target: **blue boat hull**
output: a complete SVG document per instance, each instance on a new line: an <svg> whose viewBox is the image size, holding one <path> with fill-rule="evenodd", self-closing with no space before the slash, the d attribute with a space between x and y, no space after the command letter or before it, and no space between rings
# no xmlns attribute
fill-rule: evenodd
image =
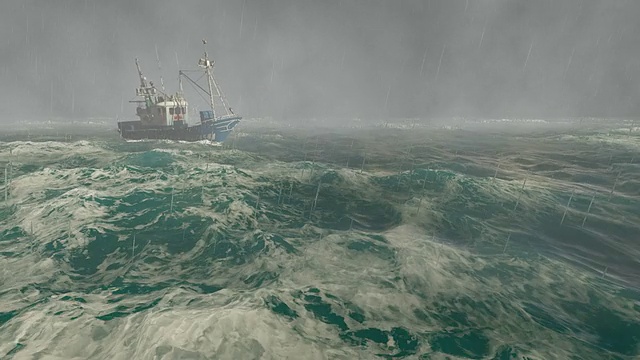
<svg viewBox="0 0 640 360"><path fill-rule="evenodd" d="M212 120L206 120L197 125L189 126L181 123L177 123L172 126L165 126L149 125L145 124L141 121L136 121L118 122L118 130L123 138L132 140L151 139L162 139L188 141L210 140L218 142L224 142L227 138L233 129L241 119L240 115Z"/></svg>

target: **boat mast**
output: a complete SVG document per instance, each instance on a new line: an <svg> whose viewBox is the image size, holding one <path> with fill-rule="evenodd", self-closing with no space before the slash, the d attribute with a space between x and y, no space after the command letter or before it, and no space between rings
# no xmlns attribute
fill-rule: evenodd
<svg viewBox="0 0 640 360"><path fill-rule="evenodd" d="M182 73L180 70L179 72L178 80L179 84L179 91L181 95L181 97L184 93L182 81Z"/></svg>
<svg viewBox="0 0 640 360"><path fill-rule="evenodd" d="M140 81L140 88L136 90L136 95L144 97L146 106L149 107L153 102L152 95L155 95L155 90L152 81L148 87L147 82L145 77L144 77L139 64L138 58L135 58L135 61Z"/></svg>
<svg viewBox="0 0 640 360"><path fill-rule="evenodd" d="M142 73L139 63L138 58L135 58L135 61L137 69L139 75L140 83L142 88L146 88L147 87L146 82L146 80Z"/></svg>
<svg viewBox="0 0 640 360"><path fill-rule="evenodd" d="M205 50L204 51L204 59L200 59L199 65L204 68L207 76L211 109L213 112L213 117L215 120L215 109L213 93L211 69L213 68L213 61L208 60L208 55L206 50L206 46L204 46ZM207 43L205 39L202 39L203 45L206 45Z"/></svg>

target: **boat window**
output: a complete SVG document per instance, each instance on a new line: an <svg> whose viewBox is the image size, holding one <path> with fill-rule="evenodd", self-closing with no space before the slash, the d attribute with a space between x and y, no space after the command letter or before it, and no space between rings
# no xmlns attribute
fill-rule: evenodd
<svg viewBox="0 0 640 360"><path fill-rule="evenodd" d="M176 107L175 110L175 114L179 114L177 115L181 114L181 112L180 107Z"/></svg>
<svg viewBox="0 0 640 360"><path fill-rule="evenodd" d="M186 112L185 107L180 108L182 109L182 114L186 114Z"/></svg>
<svg viewBox="0 0 640 360"><path fill-rule="evenodd" d="M170 115L174 115L174 108L169 108L169 111Z"/></svg>

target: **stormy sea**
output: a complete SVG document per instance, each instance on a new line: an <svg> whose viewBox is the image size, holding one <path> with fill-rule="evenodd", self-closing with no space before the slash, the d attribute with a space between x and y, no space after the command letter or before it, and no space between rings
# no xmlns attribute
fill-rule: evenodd
<svg viewBox="0 0 640 360"><path fill-rule="evenodd" d="M625 119L492 120L466 119L399 120L373 124L358 120L317 119L306 123L247 118L226 142L126 141L118 137L114 120L67 123L20 123L0 136L1 193L0 204L0 359L630 359L640 357L640 128Z"/></svg>

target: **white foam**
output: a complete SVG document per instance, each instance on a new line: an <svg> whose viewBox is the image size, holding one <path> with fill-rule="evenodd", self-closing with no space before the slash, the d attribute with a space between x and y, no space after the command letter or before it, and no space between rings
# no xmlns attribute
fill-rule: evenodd
<svg viewBox="0 0 640 360"><path fill-rule="evenodd" d="M364 353L356 348L345 348L340 346L341 340L328 329L326 324L310 319L292 323L265 309L257 308L253 297L244 300L228 302L230 294L219 293L213 296L200 296L195 305L186 306L179 304L189 298L193 301L193 295L180 294L179 290L167 296L178 304L162 302L154 309L105 322L95 318L98 310L81 303L52 299L39 309L27 311L11 321L0 335L0 353L6 353L18 342L26 345L15 357L19 359L42 355L46 358L85 359L139 359L209 358L213 355L220 359L257 358L282 358L323 359L332 354L346 358L363 358ZM312 330L325 333L325 341L320 343L306 338Z"/></svg>
<svg viewBox="0 0 640 360"><path fill-rule="evenodd" d="M38 252L28 252L31 242L42 244L61 238L66 251L86 245L87 240L76 229L91 228L128 234L134 229L118 229L115 223L134 214L123 212L112 216L114 209L96 202L95 197L120 199L138 190L167 197L167 189L175 185L176 203L183 207L184 214L213 219L215 228L241 223L256 225L255 204L251 203L263 178L295 181L299 173L295 163L255 163L241 172L230 166L211 163L205 173L206 160L192 157L175 161L187 171L183 174L146 174L134 167L114 166L102 169L45 169L14 179L10 200L17 210L10 219L1 220L0 232L18 225L28 234L32 223L35 232L1 248L21 254L17 258L0 257L3 296L0 311L25 310L5 325L0 333L0 355L6 354L18 342L26 345L13 359L38 357L53 359L111 359L192 357L238 358L256 354L266 358L370 358L379 350L374 343L367 348L351 347L339 338L339 329L316 318L293 293L313 286L319 288L332 311L344 318L350 329L403 327L414 334L442 330L445 325L432 314L438 304L448 304L468 314L477 323L490 328L492 345L521 343L526 334L535 333L532 344L540 348L531 358L567 357L569 353L585 354L579 344L586 336L566 337L515 316L514 312L526 314L522 302L541 302L561 320L569 316L559 305L566 300L588 303L594 293L605 299L610 308L631 318L635 313L626 300L611 296L595 286L593 278L561 263L541 258L528 259L505 255L484 258L470 250L451 245L444 239L434 239L426 229L406 224L382 233L389 243L374 241L358 231L335 232L318 240L303 235L312 227L301 229L300 238L285 238L304 253L300 255L278 250L263 254L245 265L227 269L216 263L205 271L232 285L229 289L208 295L195 294L178 288L141 295L128 295L118 303L109 303L113 293L69 294L85 298L87 304L62 299L62 295L49 297L27 309L44 295L24 284L44 284L53 289L73 288L63 261L41 258ZM154 248L154 255L169 263L162 267L142 262L128 264L134 277L150 283L180 279L194 269L182 267L206 246L206 235L187 254L171 255ZM520 199L523 208L554 202L541 180L529 179L526 186L536 190ZM481 190L503 198L515 198L522 182L498 180L477 185ZM261 299L271 294L279 297L301 316L293 321L267 310ZM242 288L242 277L265 271L278 273L278 279L259 290ZM128 312L137 304L147 304L160 297L157 307L105 322L96 318L125 306ZM367 173L345 169L337 171L347 187L367 188ZM205 201L185 205L179 202L181 192L200 188L205 183ZM470 299L486 304L497 304L490 314L455 303L457 299ZM453 179L440 195L448 199L461 196L460 179ZM383 249L382 253L348 248L353 241L371 241ZM348 317L347 301L361 309L366 320L363 325ZM423 212L436 217L437 199L423 200ZM212 205L231 201L226 213L216 213ZM47 200L44 195L46 190L61 190L60 195ZM506 268L510 278L488 271L498 267ZM268 230L279 231L259 222L268 243ZM238 243L259 234L248 230ZM64 238L70 220L72 225L71 241ZM536 290L525 298L521 297L523 287ZM429 321L417 318L416 310L424 311ZM194 154L187 151L169 150L172 155ZM326 168L316 163L314 173L321 174ZM147 225L160 221L161 210ZM102 270L116 259L109 259L101 265ZM421 352L431 350L423 340ZM135 206L118 202L114 206ZM405 210L417 205L413 200ZM328 292L339 299L326 298Z"/></svg>

